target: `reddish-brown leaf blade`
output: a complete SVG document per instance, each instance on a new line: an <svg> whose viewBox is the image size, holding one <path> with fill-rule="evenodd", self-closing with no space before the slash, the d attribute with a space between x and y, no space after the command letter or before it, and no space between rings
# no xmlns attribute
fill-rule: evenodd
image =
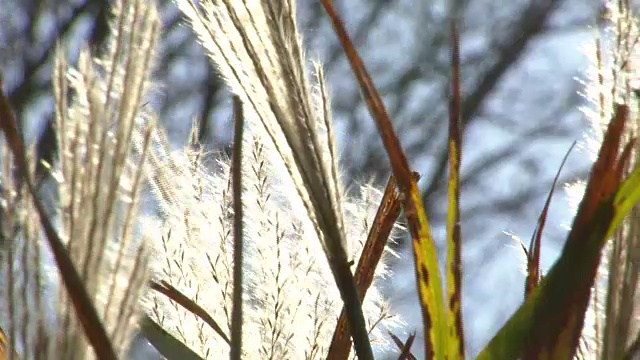
<svg viewBox="0 0 640 360"><path fill-rule="evenodd" d="M625 216L640 199L640 169L635 170L630 178L621 184L620 168L627 155L619 156L624 126L628 119L629 109L624 105L616 105L614 118L609 125L604 137L600 151L589 178L586 190L561 255L539 286L479 355L477 359L571 359L575 354L584 321L584 317L604 245Z"/></svg>
<svg viewBox="0 0 640 360"><path fill-rule="evenodd" d="M400 195L403 200L403 206L409 229L412 235L415 270L422 312L425 341L425 358L446 359L448 350L447 345L447 325L441 276L438 261L437 251L433 239L423 201L416 182L412 178L412 174L409 165L385 108L381 97L377 91L362 61L348 35L340 18L334 8L331 0L322 0L323 5L331 20L336 33L350 62L352 70L358 81L364 99L375 122L384 145L390 159L393 172L397 180Z"/></svg>
<svg viewBox="0 0 640 360"><path fill-rule="evenodd" d="M576 221L580 227L587 221L592 218L597 209L598 203L612 195L615 191L620 182L621 176L618 170L618 156L624 128L629 116L629 109L627 105L617 105L616 108L614 118L609 125L603 140L599 154L597 159L593 166L591 175L589 181L589 185L594 191L590 192L588 187L584 201L585 205L582 212L578 211ZM580 239L571 239L571 244L579 246Z"/></svg>
<svg viewBox="0 0 640 360"><path fill-rule="evenodd" d="M540 281L541 272L540 268L541 240L543 230L545 226L549 208L555 188L561 172L569 155L576 143L575 140L565 155L555 176L551 186L550 190L538 219L536 227L532 236L527 254L527 276L525 284L525 298L537 287Z"/></svg>

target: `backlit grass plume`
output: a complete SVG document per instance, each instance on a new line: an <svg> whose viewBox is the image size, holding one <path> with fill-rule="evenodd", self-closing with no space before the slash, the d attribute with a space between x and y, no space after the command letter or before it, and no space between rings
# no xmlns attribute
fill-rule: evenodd
<svg viewBox="0 0 640 360"><path fill-rule="evenodd" d="M157 9L145 1L117 1L113 7L114 20L111 24L113 35L102 57L94 59L86 48L81 54L77 67L68 67L62 50L56 55L53 84L56 101L56 123L59 159L50 166L54 185L33 183L33 175L23 179L19 171L25 171L25 158L17 153L16 137L5 131L15 120L10 112L3 113L2 124L7 136L2 148L2 235L6 250L1 253L0 320L9 340L9 352L23 359L65 358L70 359L112 358L124 356L135 333L140 312L139 298L147 290L148 254L145 239L136 221L144 176L138 164L145 162L145 140L153 129L153 120L141 111L141 104L149 85L148 80L160 27ZM57 193L52 212L43 213L39 197L48 189ZM143 141L139 146L141 153L135 152L131 144L136 132ZM44 185L40 193L34 193L35 186ZM61 256L59 250L66 250L68 258ZM88 324L96 316L101 322ZM9 148L17 155L13 161Z"/></svg>
<svg viewBox="0 0 640 360"><path fill-rule="evenodd" d="M233 91L244 104L244 115L257 136L263 139L268 159L276 166L279 178L291 183L291 199L294 210L305 212L305 220L300 224L305 238L312 237L317 239L323 250L345 306L358 355L363 358L372 358L372 353L368 341L368 332L349 262L351 255L348 250L343 206L343 192L339 176L330 109L325 83L320 67L316 65L316 79L311 87L306 70L307 65L296 23L296 1L211 1L195 2L177 1L178 6L185 14L215 64Z"/></svg>
<svg viewBox="0 0 640 360"><path fill-rule="evenodd" d="M250 132L244 143L243 171L244 187L245 258L243 268L245 279L243 350L244 358L271 359L318 359L325 358L342 304L314 230L305 227L309 220L305 212L295 208L290 189L270 161L268 144ZM157 192L161 197L164 235L156 241L156 260L153 266L158 277L168 282L205 309L219 327L220 332L160 294L153 294L147 306L151 318L203 357L213 359L226 356L230 348L230 336L233 286L232 277L232 222L233 218L229 162L198 151L190 153L179 151L167 155L158 165L150 164L157 172ZM377 205L381 197L379 192L367 185L344 202L347 239L351 239L349 259L357 260ZM396 323L376 290L371 288L364 304L368 330L381 351L388 337L379 330ZM377 271L384 272L383 265Z"/></svg>
<svg viewBox="0 0 640 360"><path fill-rule="evenodd" d="M306 67L295 25L293 4L258 3L252 8L241 2L231 2L225 5L203 4L200 10L191 2L180 2L179 6L185 11L217 65L243 103L248 124L244 144L243 168L246 240L244 273L247 280L243 353L250 358L325 358L341 307L341 292L350 291L355 294L355 284L349 262L357 262L381 194L369 187L362 187L357 197L344 197L339 176L326 86L320 66L315 66L315 86L311 87L307 81ZM159 158L151 166L157 173L154 184L160 197L167 231L160 248L167 260L159 272L176 286L184 289L217 320L223 334L202 326L201 321L156 297L150 308L155 320L167 329L191 329L189 333L177 336L204 356L213 357L229 349L228 336L231 329L232 211L229 162L196 151L191 153L173 153L167 161ZM386 336L377 331L380 321L389 320L390 316L374 288L365 297L363 327L367 344L371 329L377 342L385 343ZM335 276L347 282L335 287ZM171 261L183 253L184 262ZM190 322L194 326L178 326L179 322ZM192 144L189 149L198 149L198 144ZM195 328L202 334L194 337ZM385 271L382 264L377 272Z"/></svg>

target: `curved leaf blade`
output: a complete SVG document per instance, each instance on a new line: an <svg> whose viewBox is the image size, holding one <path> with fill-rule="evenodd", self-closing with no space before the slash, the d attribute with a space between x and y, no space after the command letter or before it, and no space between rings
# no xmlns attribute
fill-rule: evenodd
<svg viewBox="0 0 640 360"><path fill-rule="evenodd" d="M565 155L555 176L548 195L542 210L539 216L537 224L531 239L528 252L525 248L525 253L527 257L527 277L525 283L525 299L539 284L541 276L540 265L541 249L542 233L544 229L553 194L556 187L561 172L571 151L576 144L575 140Z"/></svg>

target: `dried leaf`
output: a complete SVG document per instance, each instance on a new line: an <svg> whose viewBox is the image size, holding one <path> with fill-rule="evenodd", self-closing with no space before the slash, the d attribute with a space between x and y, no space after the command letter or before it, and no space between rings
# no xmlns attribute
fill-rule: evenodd
<svg viewBox="0 0 640 360"><path fill-rule="evenodd" d="M150 318L145 315L141 322L140 328L142 333L149 342L165 359L174 360L172 359L189 360L204 360L184 344L167 332Z"/></svg>
<svg viewBox="0 0 640 360"><path fill-rule="evenodd" d="M231 341L214 319L207 312L207 311L191 300L185 295L177 289L168 283L163 281L159 283L152 281L150 283L150 288L166 296L199 318L212 328L227 344L231 345Z"/></svg>

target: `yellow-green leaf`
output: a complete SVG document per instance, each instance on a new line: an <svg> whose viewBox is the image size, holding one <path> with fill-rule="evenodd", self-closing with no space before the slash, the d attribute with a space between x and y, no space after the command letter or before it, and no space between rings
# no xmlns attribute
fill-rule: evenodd
<svg viewBox="0 0 640 360"><path fill-rule="evenodd" d="M423 313L423 325L425 333L426 350L425 359L446 359L448 350L447 345L445 308L444 304L442 283L441 283L437 252L421 196L416 183L412 181L410 192L410 198L407 202L411 201L416 206L412 208L413 213L408 212L405 206L405 213L412 237L414 250L414 257L419 294Z"/></svg>
<svg viewBox="0 0 640 360"><path fill-rule="evenodd" d="M459 38L456 21L452 17L451 22L452 67L452 90L449 113L449 172L448 195L447 242L448 246L447 259L447 285L448 315L447 319L448 331L448 337L447 342L449 359L464 359L464 338L461 302L462 276L461 249L460 200L460 171L462 139L460 119L461 105L460 72Z"/></svg>

